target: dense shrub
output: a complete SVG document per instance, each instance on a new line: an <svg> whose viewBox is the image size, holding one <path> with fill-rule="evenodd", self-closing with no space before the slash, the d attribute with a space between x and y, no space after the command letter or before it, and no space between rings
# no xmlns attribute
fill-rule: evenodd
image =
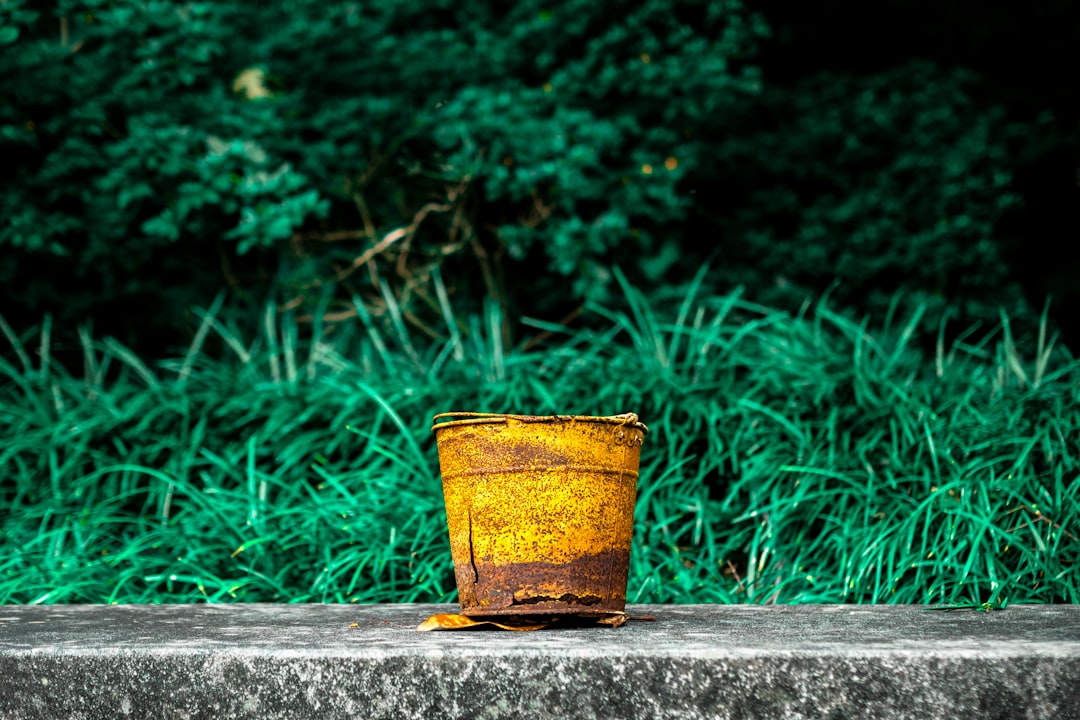
<svg viewBox="0 0 1080 720"><path fill-rule="evenodd" d="M6 262L0 265L0 283L31 310L60 309L80 319L103 301L151 299L154 311L199 297L191 288L218 289L221 285L218 245L230 241L238 251L290 237L303 220L326 213L326 205L309 181L289 165L282 153L261 144L282 132L278 108L242 100L229 85L247 45L233 42L248 10L231 3L58 2L33 4L14 0L3 5L5 38L11 40L0 58L0 91L7 100L0 109L2 154L17 161L4 166L0 210L8 221L0 231L0 245L6 248Z"/></svg>
<svg viewBox="0 0 1080 720"><path fill-rule="evenodd" d="M767 32L765 21L735 0L620 2L599 6L576 0L518 2L510 12L493 3L426 0L382 4L338 3L143 2L134 0L7 0L0 9L0 153L13 160L1 168L0 286L27 326L47 310L78 321L92 315L108 332L178 323L192 302L205 302L224 285L256 298L284 284L277 301L309 312L355 313L351 295L365 295L377 314L392 297L405 320L423 326L439 319L430 273L445 265L451 293L498 296L525 311L544 314L606 296L613 262L642 284L676 281L708 256L718 257L713 285L747 284L751 297L793 305L840 278L837 299L875 311L899 285L933 300L948 297L967 304L972 316L995 316L997 303L1017 304L993 240L1000 215L1013 204L1006 126L999 114L969 99L969 75L919 64L867 77L821 75L787 89L764 85L754 58Z"/></svg>
<svg viewBox="0 0 1080 720"><path fill-rule="evenodd" d="M657 250L655 229L682 216L686 203L676 184L701 154L695 132L759 84L753 68L743 63L765 28L734 1L620 3L601 12L581 1L519 3L509 15L483 3L414 2L368 7L355 3L147 3L128 0L40 3L41 10L14 0L3 5L5 51L0 61L3 153L19 160L5 170L0 209L10 220L0 234L0 245L16 250L0 271L9 294L37 309L66 305L78 316L100 301L187 289L198 271L224 284L231 274L227 260L254 250L285 248L306 261L294 279L303 287L328 278L342 280L363 263L352 262L373 246L398 257L397 274L412 280L428 258L467 252L483 258L491 251L519 259L534 250L557 275L577 278L576 292L583 295L597 275L593 262L615 251L647 255ZM38 257L84 286L90 297L74 297L71 284L25 277L25 264Z"/></svg>

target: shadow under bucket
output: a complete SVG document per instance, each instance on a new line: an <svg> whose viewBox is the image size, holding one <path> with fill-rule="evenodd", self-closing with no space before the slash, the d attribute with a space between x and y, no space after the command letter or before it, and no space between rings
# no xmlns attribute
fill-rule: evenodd
<svg viewBox="0 0 1080 720"><path fill-rule="evenodd" d="M538 615L600 615L624 611L641 443L647 430L633 413L609 417L559 416L528 416L455 412L435 415L432 431L436 434L453 561L462 614L471 617Z"/></svg>

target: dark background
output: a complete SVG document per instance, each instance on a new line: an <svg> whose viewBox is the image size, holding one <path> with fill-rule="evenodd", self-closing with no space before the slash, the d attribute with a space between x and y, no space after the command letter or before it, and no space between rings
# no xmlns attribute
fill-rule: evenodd
<svg viewBox="0 0 1080 720"><path fill-rule="evenodd" d="M915 58L926 58L943 66L969 68L979 75L978 103L1003 107L1008 117L1031 128L1019 137L1013 156L1014 188L1024 201L1005 215L997 228L997 238L1010 270L1032 304L1041 305L1048 294L1053 296L1052 314L1065 329L1073 346L1080 341L1080 194L1080 93L1076 92L1076 68L1080 58L1080 11L1075 3L1060 0L994 5L966 1L924 2L893 0L873 4L833 0L815 4L765 0L760 5L762 12L773 20L777 41L763 57L764 72L776 82L790 88L803 77L824 70L861 75L877 73ZM1034 130L1037 118L1050 114L1049 132Z"/></svg>

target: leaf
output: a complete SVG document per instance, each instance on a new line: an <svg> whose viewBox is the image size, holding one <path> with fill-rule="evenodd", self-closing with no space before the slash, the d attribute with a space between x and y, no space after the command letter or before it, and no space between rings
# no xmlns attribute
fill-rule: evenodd
<svg viewBox="0 0 1080 720"><path fill-rule="evenodd" d="M235 79L233 85L233 91L237 93L245 95L248 99L255 99L269 97L273 94L265 87L265 71L260 68L249 68L242 71Z"/></svg>
<svg viewBox="0 0 1080 720"><path fill-rule="evenodd" d="M535 618L521 617L503 617L498 621L487 619L476 619L457 614L440 614L432 615L417 627L417 631L424 632L440 629L447 630L457 630L485 626L490 626L505 630L516 631L531 631L556 626L561 623L565 626L579 626L594 623L615 628L622 626L629 620L640 621L655 621L655 616L630 616L623 612L612 612L593 615L589 614Z"/></svg>
<svg viewBox="0 0 1080 720"><path fill-rule="evenodd" d="M479 620L456 614L434 614L417 627L417 632L425 632L437 629L456 630L481 626L493 626L501 629L513 631L531 631L540 629L550 626L553 621L529 624L513 624L505 622L497 622L490 620Z"/></svg>
<svg viewBox="0 0 1080 720"><path fill-rule="evenodd" d="M617 628L624 624L628 619L626 613L619 613L604 617L597 620L598 624L607 625L611 626L613 628Z"/></svg>

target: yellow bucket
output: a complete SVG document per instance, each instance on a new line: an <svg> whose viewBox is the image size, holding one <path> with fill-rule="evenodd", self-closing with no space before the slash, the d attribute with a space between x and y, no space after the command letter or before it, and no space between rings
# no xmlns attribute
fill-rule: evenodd
<svg viewBox="0 0 1080 720"><path fill-rule="evenodd" d="M462 614L473 617L519 615L600 615L624 610L641 444L647 429L633 413L609 417L557 416L532 416L455 412L435 415L433 429L437 441L452 554Z"/></svg>

